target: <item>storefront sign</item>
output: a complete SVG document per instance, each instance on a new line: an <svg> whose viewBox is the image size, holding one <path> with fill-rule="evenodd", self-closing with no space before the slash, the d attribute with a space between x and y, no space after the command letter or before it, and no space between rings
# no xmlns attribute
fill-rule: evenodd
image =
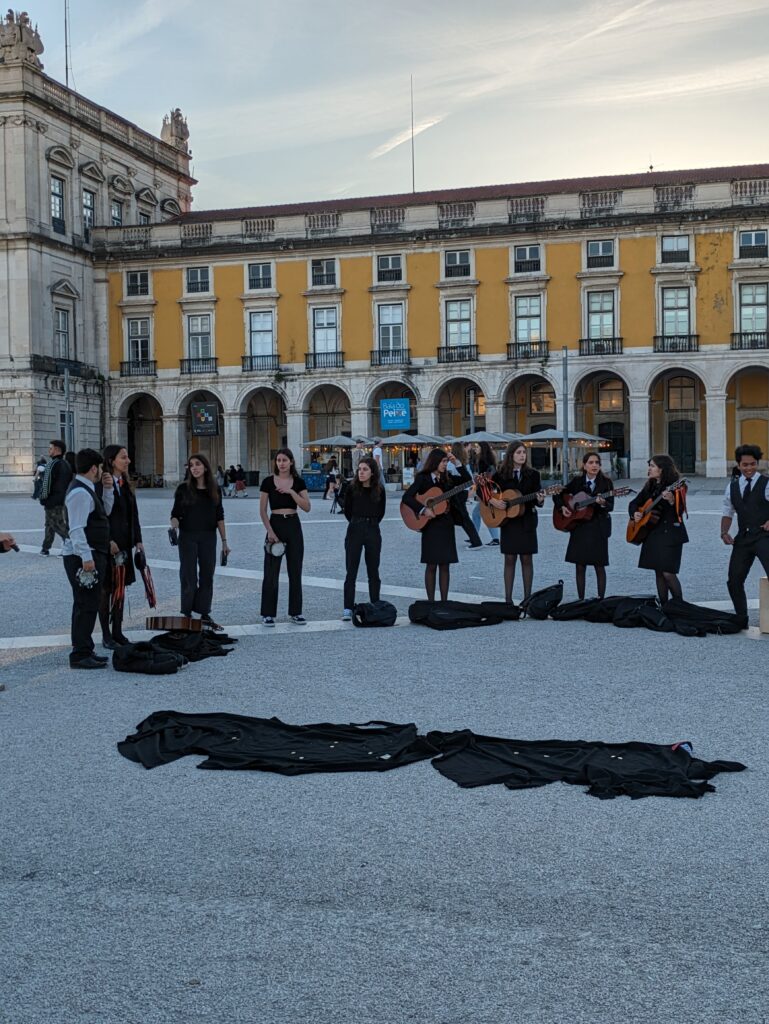
<svg viewBox="0 0 769 1024"><path fill-rule="evenodd" d="M380 428L383 432L389 430L406 430L411 428L410 405L409 398L385 399L380 401Z"/></svg>
<svg viewBox="0 0 769 1024"><path fill-rule="evenodd" d="M216 403L191 403L192 436L219 436L218 407Z"/></svg>

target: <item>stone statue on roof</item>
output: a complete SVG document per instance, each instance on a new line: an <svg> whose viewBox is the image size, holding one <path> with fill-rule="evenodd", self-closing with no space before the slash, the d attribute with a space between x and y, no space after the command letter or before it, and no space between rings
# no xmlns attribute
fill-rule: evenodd
<svg viewBox="0 0 769 1024"><path fill-rule="evenodd" d="M186 153L188 150L189 131L186 119L179 108L175 108L169 114L164 116L161 131L161 140Z"/></svg>
<svg viewBox="0 0 769 1024"><path fill-rule="evenodd" d="M27 63L42 70L43 66L38 56L45 50L36 25L33 29L28 13L24 11L19 12L9 9L6 14L4 23L0 23L0 63Z"/></svg>

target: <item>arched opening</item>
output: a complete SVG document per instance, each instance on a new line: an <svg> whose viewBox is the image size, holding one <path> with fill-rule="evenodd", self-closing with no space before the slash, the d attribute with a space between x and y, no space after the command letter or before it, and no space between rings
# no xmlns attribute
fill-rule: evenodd
<svg viewBox="0 0 769 1024"><path fill-rule="evenodd" d="M611 458L627 458L630 446L629 429L629 409L628 390L624 381L615 375L604 371L598 371L582 379L577 386L575 393L575 430L602 437L611 443Z"/></svg>
<svg viewBox="0 0 769 1024"><path fill-rule="evenodd" d="M183 426L185 441L186 460L193 454L202 454L207 457L214 471L220 465L226 470L224 450L224 421L222 404L214 394L206 390L201 390L188 395L180 409L180 413L183 417Z"/></svg>
<svg viewBox="0 0 769 1024"><path fill-rule="evenodd" d="M731 458L736 447L742 444L757 444L764 453L765 457L761 465L764 469L769 463L769 370L765 367L748 367L740 370L733 375L727 384L726 414L727 458Z"/></svg>
<svg viewBox="0 0 769 1024"><path fill-rule="evenodd" d="M153 396L143 393L133 399L126 412L127 430L127 449L131 462L131 474L137 478L137 484L141 487L162 486L164 473L163 416L161 406Z"/></svg>
<svg viewBox="0 0 769 1024"><path fill-rule="evenodd" d="M466 378L458 378L448 381L441 389L437 397L438 419L438 433L442 436L460 436L478 430L486 429L486 401L484 393L478 384Z"/></svg>
<svg viewBox="0 0 769 1024"><path fill-rule="evenodd" d="M705 389L701 379L690 371L674 367L659 375L654 381L650 389L650 424L652 453L665 453L670 455L682 473L704 473L706 468L707 450L707 434Z"/></svg>
<svg viewBox="0 0 769 1024"><path fill-rule="evenodd" d="M275 453L279 447L285 447L287 443L286 406L280 394L271 388L261 387L250 394L245 401L247 452L247 462L249 470L259 472L260 479L270 472Z"/></svg>
<svg viewBox="0 0 769 1024"><path fill-rule="evenodd" d="M341 388L333 385L322 385L311 394L307 403L309 439L318 438L342 434L350 437L351 431L351 412L349 398Z"/></svg>
<svg viewBox="0 0 769 1024"><path fill-rule="evenodd" d="M370 437L380 437L384 439L401 433L417 434L416 396L411 388L401 382L390 381L379 385L371 395L368 412L368 433ZM387 482L394 482L402 478L403 467L416 461L416 450L384 448L384 460ZM389 406L383 406L382 402L388 402Z"/></svg>

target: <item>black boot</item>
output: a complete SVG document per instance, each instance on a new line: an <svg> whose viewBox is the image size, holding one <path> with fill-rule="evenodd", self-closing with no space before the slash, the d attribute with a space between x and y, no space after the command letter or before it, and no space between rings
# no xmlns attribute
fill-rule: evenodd
<svg viewBox="0 0 769 1024"><path fill-rule="evenodd" d="M113 609L112 616L112 628L111 633L112 639L116 646L126 646L130 641L122 634L123 608L119 609Z"/></svg>
<svg viewBox="0 0 769 1024"><path fill-rule="evenodd" d="M109 650L113 650L117 648L118 644L113 640L110 631L109 612L100 607L99 612L99 620L102 630L102 646Z"/></svg>

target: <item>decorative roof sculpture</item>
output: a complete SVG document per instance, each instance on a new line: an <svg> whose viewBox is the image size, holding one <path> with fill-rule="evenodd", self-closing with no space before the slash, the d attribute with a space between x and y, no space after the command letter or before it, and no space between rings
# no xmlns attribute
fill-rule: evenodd
<svg viewBox="0 0 769 1024"><path fill-rule="evenodd" d="M175 108L169 114L164 116L161 131L161 140L166 143L173 146L185 153L188 153L188 147L189 131L186 119L179 108Z"/></svg>
<svg viewBox="0 0 769 1024"><path fill-rule="evenodd" d="M0 63L27 63L38 69L44 69L38 56L45 50L36 25L33 29L27 11L15 12L9 8L4 20L0 25Z"/></svg>

